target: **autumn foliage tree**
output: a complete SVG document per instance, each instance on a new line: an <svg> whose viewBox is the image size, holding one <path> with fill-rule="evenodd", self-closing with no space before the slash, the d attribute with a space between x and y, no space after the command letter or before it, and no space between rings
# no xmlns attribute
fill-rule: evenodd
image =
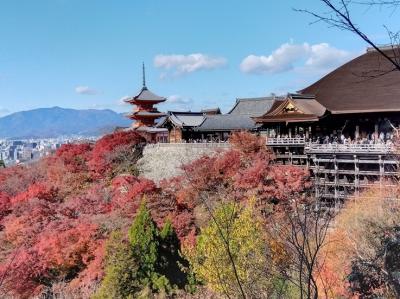
<svg viewBox="0 0 400 299"><path fill-rule="evenodd" d="M326 256L323 275L331 277L330 282L327 286L329 297L341 296L345 297L354 296L365 298L375 298L379 297L390 298L398 298L400 289L397 274L399 270L398 257L400 252L398 231L400 215L400 205L398 200L379 197L383 194L378 190L371 189L356 201L348 202L345 209L338 214L335 220L335 226L328 236L329 240L328 246L325 248Z"/></svg>
<svg viewBox="0 0 400 299"><path fill-rule="evenodd" d="M136 145L137 146L141 144L145 141L137 132L130 130L132 131L123 131L108 135L105 136L96 143L92 151L90 159L88 163L89 168L95 175L99 176L103 176L109 174L112 170L113 167L118 166L119 161L117 157L112 158L115 153L116 149L124 154L125 154L127 150L134 150ZM131 161L134 163L135 161Z"/></svg>
<svg viewBox="0 0 400 299"><path fill-rule="evenodd" d="M134 202L142 194L154 190L154 183L136 178L134 184L127 184L127 194L109 182L109 175L117 165L106 159L120 146L129 146L133 148L141 142L141 137L133 132L120 132L103 137L95 145L87 143L63 145L55 154L32 164L7 168L0 171L0 244L0 292L22 298L27 298L44 292L50 293L54 284L65 281L75 288L81 288L99 281L103 275L102 262L103 257L102 250L104 242L110 232L129 223L136 210ZM120 200L126 195L125 201L133 204L129 214L121 213L124 205ZM121 219L117 225L113 224L116 219Z"/></svg>
<svg viewBox="0 0 400 299"><path fill-rule="evenodd" d="M264 139L248 133L239 132L232 135L232 149L228 150L217 155L204 157L188 165L183 166L184 173L177 183L184 186L177 191L177 198L178 202L192 206L201 203L205 197L217 199L226 197L236 201L240 201L253 197L257 198L259 205L265 207L271 204L288 201L293 195L303 193L310 185L308 171L299 167L287 165L276 165L272 152L266 148Z"/></svg>
<svg viewBox="0 0 400 299"><path fill-rule="evenodd" d="M268 275L266 256L266 242L262 229L262 222L255 213L251 205L245 208L240 204L231 202L222 205L217 208L214 214L214 221L211 221L209 225L203 228L196 241L196 245L186 247L185 252L197 277L215 291L229 298L242 298L243 294L247 297L251 298L259 296L266 297L272 293L271 289L270 280L272 280Z"/></svg>
<svg viewBox="0 0 400 299"><path fill-rule="evenodd" d="M174 288L183 289L193 277L182 271L181 267L190 269L179 253L182 242L194 246L200 229L211 224L207 207L212 211L222 203L230 201L244 206L251 197L257 199L254 209L265 214L278 209L294 196L300 195L309 187L308 172L297 167L275 164L273 156L261 138L247 133L238 133L232 136L232 148L183 166L183 175L166 180L157 185L152 181L138 176L136 165L143 139L133 130L106 135L95 143L65 144L52 155L32 164L0 169L0 297L7 295L22 298L28 298L40 295L55 296L57 286L64 285L77 294L89 294L103 279L102 289L109 289L116 295L126 283L130 293L148 284L149 292L170 291ZM118 285L112 283L120 275L125 275L126 281ZM140 202L146 197L146 212L140 209ZM134 277L140 282L129 285L127 280ZM280 244L275 242L274 251L279 252ZM119 248L117 240L122 240ZM88 295L77 296L84 298Z"/></svg>

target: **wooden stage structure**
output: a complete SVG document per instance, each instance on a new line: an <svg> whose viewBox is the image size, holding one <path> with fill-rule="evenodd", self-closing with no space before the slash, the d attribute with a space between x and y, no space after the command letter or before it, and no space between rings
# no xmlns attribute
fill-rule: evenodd
<svg viewBox="0 0 400 299"><path fill-rule="evenodd" d="M382 144L378 143L374 144L323 144L308 142L303 138L267 138L267 146L271 147L275 154L277 163L282 164L288 164L302 166L309 169L314 182L315 196L323 200L333 200L339 205L345 198L357 197L364 191L369 188L375 188L387 192L391 188L395 188L399 175L399 155L394 145Z"/></svg>

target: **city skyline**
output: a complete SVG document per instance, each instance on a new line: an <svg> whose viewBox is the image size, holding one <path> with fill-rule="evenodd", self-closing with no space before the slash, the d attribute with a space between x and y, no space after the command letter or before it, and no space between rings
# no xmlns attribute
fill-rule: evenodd
<svg viewBox="0 0 400 299"><path fill-rule="evenodd" d="M141 87L141 63L146 63L147 86L158 94L168 98L167 103L159 107L163 110L198 110L202 108L219 106L225 112L233 105L235 98L244 97L264 96L273 93L282 94L295 91L306 86L340 65L365 51L367 45L349 33L328 28L323 24L310 24L313 20L310 16L294 11L293 8L305 8L320 11L324 10L318 1L304 1L300 4L290 0L272 5L264 1L254 1L250 4L241 2L221 1L217 3L207 1L186 3L181 1L134 3L123 1L111 4L104 1L49 0L16 2L5 0L0 5L0 34L4 42L0 45L0 116L23 110L57 106L79 109L96 108L127 112L131 109L122 102L125 97L134 95ZM384 17L389 27L397 22L390 14L374 9L366 10L355 6L354 17L360 27L380 44L388 42L386 30L378 20Z"/></svg>

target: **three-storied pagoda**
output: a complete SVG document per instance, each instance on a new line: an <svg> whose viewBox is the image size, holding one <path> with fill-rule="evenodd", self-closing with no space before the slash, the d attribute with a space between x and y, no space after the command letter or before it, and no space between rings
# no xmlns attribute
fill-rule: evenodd
<svg viewBox="0 0 400 299"><path fill-rule="evenodd" d="M167 142L168 136L168 131L165 129L155 127L156 123L154 122L159 118L165 116L166 114L159 111L154 105L167 101L165 97L158 96L149 90L146 85L145 74L145 67L143 63L142 67L143 75L143 85L139 93L135 96L129 98L125 100L125 102L135 106L134 111L126 116L134 121L132 125L137 131L142 132L146 139L150 142Z"/></svg>
<svg viewBox="0 0 400 299"><path fill-rule="evenodd" d="M155 125L155 120L161 117L166 115L158 111L154 105L164 102L166 98L158 96L149 90L146 85L145 74L145 68L143 63L143 85L138 95L127 99L124 101L130 104L137 106L131 114L126 115L131 119L136 121L132 125L136 128L143 126L152 127Z"/></svg>

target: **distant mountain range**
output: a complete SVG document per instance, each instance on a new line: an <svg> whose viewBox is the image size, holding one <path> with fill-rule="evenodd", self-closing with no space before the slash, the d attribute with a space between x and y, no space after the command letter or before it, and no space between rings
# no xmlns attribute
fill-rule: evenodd
<svg viewBox="0 0 400 299"><path fill-rule="evenodd" d="M110 110L98 110L94 109L82 110L68 109L56 107L44 108L14 113L0 118L0 138L38 138L57 137L63 135L71 135L76 134L88 136L95 136L110 132L116 127L125 127L130 126L131 121L122 115Z"/></svg>

